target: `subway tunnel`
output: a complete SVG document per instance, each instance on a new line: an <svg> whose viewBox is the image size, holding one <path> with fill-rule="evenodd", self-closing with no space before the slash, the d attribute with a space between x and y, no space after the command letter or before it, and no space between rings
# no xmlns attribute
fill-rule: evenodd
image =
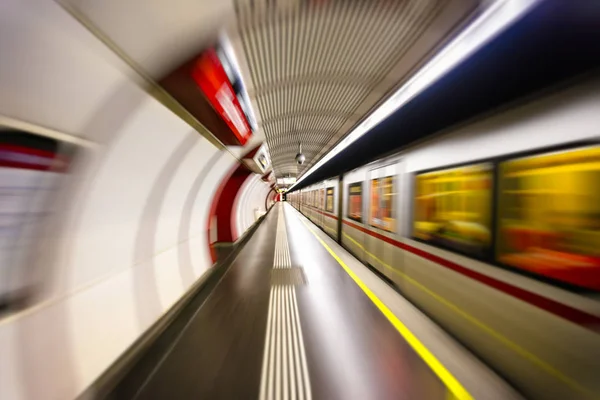
<svg viewBox="0 0 600 400"><path fill-rule="evenodd" d="M595 2L546 0L423 0L358 2L297 0L161 1L3 0L0 13L0 399L160 399L164 398L355 399L591 399L600 397L600 252L600 135L600 29L600 7Z"/></svg>

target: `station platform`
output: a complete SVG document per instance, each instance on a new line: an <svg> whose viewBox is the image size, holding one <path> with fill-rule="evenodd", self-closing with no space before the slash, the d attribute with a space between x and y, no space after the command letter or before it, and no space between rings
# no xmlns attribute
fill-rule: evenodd
<svg viewBox="0 0 600 400"><path fill-rule="evenodd" d="M184 322L179 320L176 334L160 338L109 394L106 398L165 399L416 399L520 399L520 395L401 296L396 290L356 259L287 203L276 203L202 302L193 303Z"/></svg>

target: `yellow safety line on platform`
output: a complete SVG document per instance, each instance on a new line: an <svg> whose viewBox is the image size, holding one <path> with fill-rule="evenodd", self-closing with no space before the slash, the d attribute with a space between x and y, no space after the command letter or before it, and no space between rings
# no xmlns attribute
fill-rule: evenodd
<svg viewBox="0 0 600 400"><path fill-rule="evenodd" d="M462 385L446 368L419 340L391 311L360 279L341 259L310 227L305 221L301 219L302 222L307 228L363 291L367 296L378 308L402 336L432 370L445 385L455 398L459 400L469 400L473 398Z"/></svg>
<svg viewBox="0 0 600 400"><path fill-rule="evenodd" d="M379 263L391 270L394 274L398 275L407 282L413 285L450 309L512 350L550 375L561 381L566 385L575 391L579 392L589 398L600 399L597 395L581 385L575 380L517 344L511 340L497 332L492 328L478 319L465 312L453 303L435 293L408 275L400 271L379 259L379 258L365 249L361 244L345 233L342 235L347 239L351 241Z"/></svg>

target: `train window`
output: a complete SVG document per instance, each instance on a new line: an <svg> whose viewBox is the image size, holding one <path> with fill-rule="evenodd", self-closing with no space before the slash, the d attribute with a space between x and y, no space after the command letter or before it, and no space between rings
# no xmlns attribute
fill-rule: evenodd
<svg viewBox="0 0 600 400"><path fill-rule="evenodd" d="M395 194L393 184L393 177L389 176L388 177L373 179L371 181L371 202L370 225L393 233L395 229L395 220L393 207Z"/></svg>
<svg viewBox="0 0 600 400"><path fill-rule="evenodd" d="M334 189L335 188L331 187L326 189L326 205L325 209L328 213L329 212L333 213L334 209L334 198L333 200L334 194Z"/></svg>
<svg viewBox="0 0 600 400"><path fill-rule="evenodd" d="M600 290L600 146L579 149L512 160L501 163L499 169L499 186L497 240L497 260L503 264L590 289Z"/></svg>
<svg viewBox="0 0 600 400"><path fill-rule="evenodd" d="M319 204L318 208L320 209L324 209L325 201L325 189L320 189L319 192Z"/></svg>
<svg viewBox="0 0 600 400"><path fill-rule="evenodd" d="M416 238L465 253L480 257L484 257L489 251L491 244L491 206L492 164L486 163L420 174L416 176L415 207L413 234Z"/></svg>
<svg viewBox="0 0 600 400"><path fill-rule="evenodd" d="M362 222L362 182L354 183L348 186L348 194L347 217L350 219L360 222Z"/></svg>

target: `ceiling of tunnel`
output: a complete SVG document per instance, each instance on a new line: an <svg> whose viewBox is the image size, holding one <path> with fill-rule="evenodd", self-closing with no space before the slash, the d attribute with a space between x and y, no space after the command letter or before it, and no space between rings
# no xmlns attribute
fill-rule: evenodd
<svg viewBox="0 0 600 400"><path fill-rule="evenodd" d="M277 176L299 176L314 164L394 89L422 64L447 37L476 10L479 2L475 0L401 0L346 1L342 0L318 1L292 0L283 1L253 0L235 0L234 4L237 20L236 28L229 32L242 65L242 71L259 125L266 138L274 170ZM300 144L307 162L300 167L294 160Z"/></svg>
<svg viewBox="0 0 600 400"><path fill-rule="evenodd" d="M564 90L572 86L583 88L600 84L600 31L597 24L600 19L600 8L586 1L566 2L559 0L546 0L475 54L396 111L382 122L296 186L295 190L348 171L427 140L491 117L500 112L507 111ZM399 126L402 130L402 135L396 134Z"/></svg>

